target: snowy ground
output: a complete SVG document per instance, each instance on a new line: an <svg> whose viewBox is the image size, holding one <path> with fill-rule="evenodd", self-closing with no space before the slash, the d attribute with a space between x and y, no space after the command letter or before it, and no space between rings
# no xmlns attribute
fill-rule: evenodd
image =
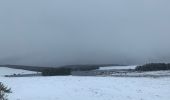
<svg viewBox="0 0 170 100"><path fill-rule="evenodd" d="M170 79L169 77L163 78L145 78L115 77L78 77L68 76L40 77L21 77L9 78L0 76L0 81L12 88L13 93L9 94L8 98L10 99L8 100L169 100L170 98ZM1 74L2 70L0 70Z"/></svg>
<svg viewBox="0 0 170 100"><path fill-rule="evenodd" d="M170 70L165 70L167 71L153 71L141 72L137 72L127 73L127 75L153 75L157 76L166 75L170 76Z"/></svg>
<svg viewBox="0 0 170 100"><path fill-rule="evenodd" d="M144 72L130 71L124 71L126 72L122 71L124 72L118 71L119 72L116 71L110 74L111 75L107 74L110 76L121 77L170 77L170 70L165 70L167 71L148 71ZM114 70L121 69L121 70L124 69L135 69L136 67L136 65L132 65L134 66L112 66L104 67L100 67L99 70L104 71Z"/></svg>
<svg viewBox="0 0 170 100"><path fill-rule="evenodd" d="M105 70L118 69L135 69L136 65L132 65L134 66L112 66L104 67L100 67L99 70Z"/></svg>
<svg viewBox="0 0 170 100"><path fill-rule="evenodd" d="M0 67L0 76L8 75L19 74L33 74L38 72L29 71L18 69L13 69L5 67Z"/></svg>

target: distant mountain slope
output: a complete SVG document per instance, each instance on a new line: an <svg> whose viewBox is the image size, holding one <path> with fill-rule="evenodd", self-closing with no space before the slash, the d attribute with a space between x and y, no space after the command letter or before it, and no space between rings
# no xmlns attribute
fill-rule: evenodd
<svg viewBox="0 0 170 100"><path fill-rule="evenodd" d="M0 65L0 67L5 67L17 69L22 69L32 71L42 72L43 70L51 68L69 68L73 70L90 70L99 69L99 67L104 67L108 66L106 67L111 66L121 66L117 64L90 64L88 65L69 65L54 67L50 67L46 66L48 67L33 66L19 65Z"/></svg>
<svg viewBox="0 0 170 100"><path fill-rule="evenodd" d="M38 72L24 70L20 69L15 69L4 67L0 67L0 76L8 75L19 74L34 74Z"/></svg>

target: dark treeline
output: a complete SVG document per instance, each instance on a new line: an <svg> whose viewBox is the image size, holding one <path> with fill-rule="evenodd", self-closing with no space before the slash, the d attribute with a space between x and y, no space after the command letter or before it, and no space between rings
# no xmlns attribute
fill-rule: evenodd
<svg viewBox="0 0 170 100"><path fill-rule="evenodd" d="M146 64L141 66L138 66L134 69L137 71L153 71L166 70L170 70L170 64L168 63L169 64L163 63L148 63L150 64Z"/></svg>
<svg viewBox="0 0 170 100"><path fill-rule="evenodd" d="M71 72L74 71L83 71L94 70L99 68L99 66L93 65L69 65L71 66L66 66L55 68L47 68L42 71L42 75L44 76L48 76L63 75L71 75Z"/></svg>
<svg viewBox="0 0 170 100"><path fill-rule="evenodd" d="M88 71L92 70L99 69L99 67L112 66L116 66L116 64L102 64L98 65L69 65L56 68L48 68L44 70L43 69L42 75L44 76L48 76L63 75L71 75L71 72L74 71Z"/></svg>
<svg viewBox="0 0 170 100"><path fill-rule="evenodd" d="M71 69L69 68L49 68L42 71L42 73L43 76L49 76L62 75L70 75L71 73Z"/></svg>

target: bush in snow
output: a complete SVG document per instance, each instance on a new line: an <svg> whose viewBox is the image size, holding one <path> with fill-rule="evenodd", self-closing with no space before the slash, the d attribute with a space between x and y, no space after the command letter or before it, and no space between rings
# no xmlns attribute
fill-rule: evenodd
<svg viewBox="0 0 170 100"><path fill-rule="evenodd" d="M7 86L3 86L5 85L0 82L0 100L8 100L7 97L6 93L11 93L11 89L6 87Z"/></svg>

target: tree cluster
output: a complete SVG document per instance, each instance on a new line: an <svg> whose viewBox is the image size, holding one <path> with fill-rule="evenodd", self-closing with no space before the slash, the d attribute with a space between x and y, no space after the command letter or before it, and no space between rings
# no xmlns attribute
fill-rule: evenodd
<svg viewBox="0 0 170 100"><path fill-rule="evenodd" d="M147 64L140 66L138 66L134 69L137 71L153 71L166 70L170 70L170 64L162 63L149 63L151 64Z"/></svg>
<svg viewBox="0 0 170 100"><path fill-rule="evenodd" d="M42 73L43 76L50 76L63 75L70 75L71 73L71 69L67 68L49 68L42 71Z"/></svg>

